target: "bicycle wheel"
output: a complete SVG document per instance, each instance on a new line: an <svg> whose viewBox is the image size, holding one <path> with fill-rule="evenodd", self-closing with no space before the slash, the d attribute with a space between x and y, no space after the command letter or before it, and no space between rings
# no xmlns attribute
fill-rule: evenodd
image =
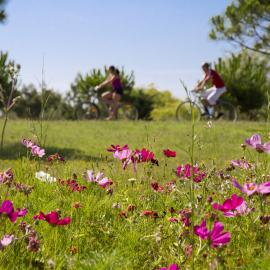
<svg viewBox="0 0 270 270"><path fill-rule="evenodd" d="M122 120L137 120L138 118L138 111L136 107L134 105L130 104L121 104L119 108L118 107L117 119Z"/></svg>
<svg viewBox="0 0 270 270"><path fill-rule="evenodd" d="M218 110L215 112L223 115L219 118L221 119L229 121L233 121L233 122L237 120L237 113L235 107L230 103L226 101L220 100L218 104Z"/></svg>
<svg viewBox="0 0 270 270"><path fill-rule="evenodd" d="M100 113L99 109L96 104L92 103L88 103L90 104L86 104L84 108L84 117L82 118L89 120L95 120L99 118L100 117Z"/></svg>
<svg viewBox="0 0 270 270"><path fill-rule="evenodd" d="M179 121L192 121L193 115L194 113L194 119L195 121L199 121L200 120L201 112L199 107L194 102L186 101L184 102L183 102L177 107L176 112L176 119Z"/></svg>

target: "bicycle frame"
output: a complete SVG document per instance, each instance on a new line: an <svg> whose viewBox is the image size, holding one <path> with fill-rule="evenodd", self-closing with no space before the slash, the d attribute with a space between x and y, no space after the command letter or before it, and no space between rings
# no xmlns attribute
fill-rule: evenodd
<svg viewBox="0 0 270 270"><path fill-rule="evenodd" d="M195 90L190 90L192 91L188 91L188 96L186 100L186 101L196 104L200 109L201 111L205 110L203 108L203 103L201 102L202 98L201 93Z"/></svg>

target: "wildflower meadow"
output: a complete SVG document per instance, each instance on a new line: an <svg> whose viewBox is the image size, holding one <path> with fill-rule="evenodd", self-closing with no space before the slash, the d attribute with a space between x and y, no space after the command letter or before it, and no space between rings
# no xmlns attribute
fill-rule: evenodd
<svg viewBox="0 0 270 270"><path fill-rule="evenodd" d="M68 121L44 122L41 127L37 122L13 120L8 123L5 141L0 157L0 189L0 269L147 269L151 270L208 269L270 269L270 170L269 165L270 137L268 124L247 122L229 123L219 121L211 123L141 122Z"/></svg>

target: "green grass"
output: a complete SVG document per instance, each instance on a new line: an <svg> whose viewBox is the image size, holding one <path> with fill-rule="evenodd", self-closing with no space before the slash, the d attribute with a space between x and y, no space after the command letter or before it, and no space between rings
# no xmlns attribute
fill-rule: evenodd
<svg viewBox="0 0 270 270"><path fill-rule="evenodd" d="M38 232L41 246L39 253L29 253L23 234L17 229L21 218L13 225L5 216L0 216L1 228L1 236L12 232L18 239L0 253L0 269L25 269L29 268L48 269L48 261L52 260L56 269L157 269L175 262L183 269L192 269L192 261L183 251L186 245L192 243L192 229L186 231L181 223L168 223L169 215L168 209L173 206L177 211L190 206L189 195L189 181L177 180L177 188L171 193L154 193L149 183L156 181L163 184L176 178L174 171L178 165L190 162L191 130L191 123L163 122L70 122L64 121L43 123L44 129L46 155L58 153L65 157L67 163L50 165L45 159L41 161L27 158L26 149L20 142L23 137L37 140L36 135L40 136L40 127L37 122L23 121L8 121L3 153L0 156L0 171L11 167L14 173L14 181L34 186L33 192L27 197L13 188L1 185L1 202L6 199L12 200L16 208L28 207L28 213L24 220ZM211 195L215 201L222 202L234 193L240 194L228 181L218 178L218 172L228 166L231 159L237 159L243 156L257 165L253 172L237 170L229 172L242 183L249 179L258 183L263 181L263 175L269 174L269 156L260 154L248 149L244 152L240 146L246 138L255 133L261 134L266 141L269 130L268 124L243 122L234 123L214 122L210 129L205 122L196 124L195 135L195 161L204 166L208 176L201 183L195 184L194 195L201 198L196 204L194 214L195 224L199 224L204 216L210 217L214 212L207 202L207 197ZM248 205L256 209L244 217L226 218L216 212L225 227L225 231L230 231L232 236L231 242L226 246L219 249L214 249L207 246L197 255L200 243L199 238L195 235L194 250L195 269L209 269L209 264L217 262L218 269L269 269L269 225L263 225L259 219L261 215L269 214L269 198L254 196L252 199L245 197ZM106 150L110 144L128 144L131 149L146 147L155 153L155 157L159 160L159 167L146 164L138 164L138 170L135 174L131 165L124 171L120 161L115 159ZM88 187L80 193L72 192L58 183L46 184L34 178L37 170L46 170L55 177L63 179L71 178L74 173L78 176L78 182ZM44 221L35 223L32 217L41 210L46 213L56 209L60 210L62 216L70 216L72 220L70 225L54 228ZM109 195L97 185L84 182L82 175L87 169L104 172L113 182L113 194ZM139 216L143 210L153 210L158 212L159 218L155 219ZM165 159L162 152L166 148L177 151L177 158ZM134 212L127 212L128 219L119 217L120 211L126 211L129 204L137 206ZM80 202L82 206L79 210L72 207L73 202ZM111 207L115 203L120 203L120 209ZM137 178L134 184L127 180L131 178ZM72 255L71 249L75 250Z"/></svg>

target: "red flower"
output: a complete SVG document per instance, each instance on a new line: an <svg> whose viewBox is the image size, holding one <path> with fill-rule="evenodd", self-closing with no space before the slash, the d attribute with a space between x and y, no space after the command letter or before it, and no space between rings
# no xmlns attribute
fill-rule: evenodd
<svg viewBox="0 0 270 270"><path fill-rule="evenodd" d="M158 213L156 211L148 210L144 210L141 214L141 216L145 216L154 218L158 218Z"/></svg>
<svg viewBox="0 0 270 270"><path fill-rule="evenodd" d="M121 211L119 214L120 217L124 218L128 218L127 213L125 211Z"/></svg>
<svg viewBox="0 0 270 270"><path fill-rule="evenodd" d="M47 214L44 214L44 213L40 211L40 214L35 216L34 215L34 219L39 220L43 220L48 222L49 224L54 225L66 225L70 224L71 220L71 218L70 217L66 217L62 219L59 218L59 216L58 212L54 211L51 212Z"/></svg>
<svg viewBox="0 0 270 270"><path fill-rule="evenodd" d="M130 212L133 212L136 208L137 207L133 204L129 204L128 207L128 209L126 209Z"/></svg>
<svg viewBox="0 0 270 270"><path fill-rule="evenodd" d="M54 154L53 154L48 157L48 161L50 162L56 160L58 160L63 162L66 160L64 158L57 153L56 153Z"/></svg>
<svg viewBox="0 0 270 270"><path fill-rule="evenodd" d="M152 182L151 185L152 189L157 192L163 192L164 191L164 187L159 185L158 182Z"/></svg>
<svg viewBox="0 0 270 270"><path fill-rule="evenodd" d="M167 157L176 157L176 152L169 149L164 149L166 150L163 150L164 155Z"/></svg>
<svg viewBox="0 0 270 270"><path fill-rule="evenodd" d="M76 180L72 179L67 179L69 180L64 181L66 180L59 180L59 183L62 185L64 185L68 187L71 191L76 192L80 192L86 189L86 186L80 185L78 184Z"/></svg>

